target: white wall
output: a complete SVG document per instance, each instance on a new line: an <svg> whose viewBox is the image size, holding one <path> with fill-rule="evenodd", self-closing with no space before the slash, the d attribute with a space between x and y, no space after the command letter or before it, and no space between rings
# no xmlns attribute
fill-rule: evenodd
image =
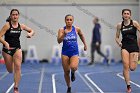
<svg viewBox="0 0 140 93"><path fill-rule="evenodd" d="M74 2L78 3L82 4L80 3L84 4L87 3L85 4L89 4L93 3L91 4L98 3L134 3L139 1L137 0L0 0L3 1L7 2L7 4L60 4L64 3L62 4Z"/></svg>
<svg viewBox="0 0 140 93"><path fill-rule="evenodd" d="M139 13L139 22L140 20L140 0L139 1L139 11L138 9Z"/></svg>
<svg viewBox="0 0 140 93"><path fill-rule="evenodd" d="M37 49L37 54L38 52L39 59L46 58L51 58L52 46L57 44L56 39L56 35L53 35L48 32L43 28L44 29L39 29L45 26L46 27L51 30L57 34L59 28L63 27L65 25L64 20L64 18L66 14L70 14L74 15L75 21L74 20L74 25L79 26L82 30L85 36L88 47L88 56L90 56L90 45L91 41L93 24L92 25L93 16L92 18L91 13L94 15L99 16L97 17L102 18L102 21L100 21L102 26L102 49L104 45L111 45L113 49L113 55L116 60L119 60L120 58L120 49L116 44L114 40L116 31L114 29L110 29L107 24L104 23L106 22L114 26L119 22L121 21L121 10L124 8L130 8L132 11L132 18L136 20L138 20L139 19L138 14L139 16L138 10L139 12L138 5L136 4L112 4L114 5L108 4L104 4L106 5L101 4L95 5L97 4L92 4L88 5L78 6L75 4L72 5L74 6L62 4L63 5L32 5L34 6L23 5L17 6L19 5L13 6L0 6L0 28L2 27L5 22L5 20L8 16L10 11L9 8L18 8L22 15L29 17L27 18L21 16L20 19L20 23L24 23L29 26L35 30L36 34L32 39L26 39L25 34L25 33L22 34L21 39L22 48L25 49L27 49L28 45L35 45ZM97 55L96 60L98 60L101 58L98 56ZM82 44L80 40L79 39L79 44Z"/></svg>

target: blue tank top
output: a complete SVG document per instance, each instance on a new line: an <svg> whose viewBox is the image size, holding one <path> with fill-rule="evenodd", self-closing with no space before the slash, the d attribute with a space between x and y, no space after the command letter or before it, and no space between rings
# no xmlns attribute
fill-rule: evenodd
<svg viewBox="0 0 140 93"><path fill-rule="evenodd" d="M77 34L74 26L72 26L72 31L66 34L66 36L65 36L63 41L62 52L66 51L73 52L77 52L78 54L78 47L77 38ZM65 31L66 27L66 25L64 28Z"/></svg>

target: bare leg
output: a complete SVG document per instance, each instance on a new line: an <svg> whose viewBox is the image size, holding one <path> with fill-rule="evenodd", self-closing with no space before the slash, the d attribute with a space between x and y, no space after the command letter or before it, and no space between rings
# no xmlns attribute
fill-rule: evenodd
<svg viewBox="0 0 140 93"><path fill-rule="evenodd" d="M13 71L14 63L13 65L13 60L12 56L11 56L8 54L4 52L2 52L3 57L4 57L6 68L9 73L12 73Z"/></svg>
<svg viewBox="0 0 140 93"><path fill-rule="evenodd" d="M77 56L73 56L70 58L70 62L71 74L71 81L75 81L75 71L77 70L79 62L79 57Z"/></svg>
<svg viewBox="0 0 140 93"><path fill-rule="evenodd" d="M130 62L129 67L131 71L134 71L137 67L138 56L138 52L132 52L134 53L130 53Z"/></svg>
<svg viewBox="0 0 140 93"><path fill-rule="evenodd" d="M130 85L130 81L129 68L129 62L130 64L129 59L129 53L124 49L122 49L121 54L122 54L123 68L123 73L125 80L126 84L129 85Z"/></svg>
<svg viewBox="0 0 140 93"><path fill-rule="evenodd" d="M14 87L17 88L18 88L21 77L21 69L22 55L22 50L20 49L18 49L14 55L13 57L14 67L14 80L15 84ZM17 91L17 93L18 93L18 92Z"/></svg>
<svg viewBox="0 0 140 93"><path fill-rule="evenodd" d="M68 57L64 55L62 55L62 64L64 72L65 82L66 80L67 87L71 87L70 78L69 73L70 75L70 68L69 57Z"/></svg>

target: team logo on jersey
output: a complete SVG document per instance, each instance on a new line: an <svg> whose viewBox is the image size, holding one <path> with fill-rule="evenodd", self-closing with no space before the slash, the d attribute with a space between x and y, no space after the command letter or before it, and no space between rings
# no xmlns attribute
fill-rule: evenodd
<svg viewBox="0 0 140 93"><path fill-rule="evenodd" d="M73 36L66 36L64 39L68 41L69 40L76 40L76 36L72 35Z"/></svg>
<svg viewBox="0 0 140 93"><path fill-rule="evenodd" d="M11 52L12 51L8 51L6 52L10 54Z"/></svg>
<svg viewBox="0 0 140 93"><path fill-rule="evenodd" d="M125 28L123 27L122 31L132 30L133 28L134 27Z"/></svg>
<svg viewBox="0 0 140 93"><path fill-rule="evenodd" d="M20 31L17 31L11 30L10 33L20 33Z"/></svg>

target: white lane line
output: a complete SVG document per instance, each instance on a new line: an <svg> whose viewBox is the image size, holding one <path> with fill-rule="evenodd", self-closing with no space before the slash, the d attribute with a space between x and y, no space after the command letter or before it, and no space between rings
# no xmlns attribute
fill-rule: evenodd
<svg viewBox="0 0 140 93"><path fill-rule="evenodd" d="M136 83L132 81L129 82L136 86L140 88L140 85L139 85ZM119 74L123 74L121 72L116 74L118 75L117 76L123 79L125 78Z"/></svg>
<svg viewBox="0 0 140 93"><path fill-rule="evenodd" d="M41 93L43 80L44 76L44 72L45 70L44 65L41 71L41 77L39 87L38 93Z"/></svg>
<svg viewBox="0 0 140 93"><path fill-rule="evenodd" d="M14 82L8 89L6 92L6 93L10 93L10 92L14 86ZM21 73L21 78L23 76Z"/></svg>
<svg viewBox="0 0 140 93"><path fill-rule="evenodd" d="M86 73L85 76L93 86L94 86L101 92L99 93L104 93L101 89L101 87L100 89L94 81L93 83L93 80L87 75L94 74L92 73Z"/></svg>
<svg viewBox="0 0 140 93"><path fill-rule="evenodd" d="M96 92L92 87L91 85L90 87L90 85L86 80L80 73L78 70L77 72L80 77L90 89L93 93L97 93Z"/></svg>
<svg viewBox="0 0 140 93"><path fill-rule="evenodd" d="M10 93L10 92L14 86L14 82L8 89L6 92L6 93Z"/></svg>
<svg viewBox="0 0 140 93"><path fill-rule="evenodd" d="M6 92L6 93L10 93L10 92L14 86L14 83L12 83L12 84L8 89ZM37 72L33 72L30 74L39 73ZM24 75L26 74L21 74L21 77ZM28 74L29 74L29 73L28 72Z"/></svg>
<svg viewBox="0 0 140 93"><path fill-rule="evenodd" d="M53 93L56 93L56 89L55 76L57 74L52 74L52 79L53 89Z"/></svg>
<svg viewBox="0 0 140 93"><path fill-rule="evenodd" d="M52 74L52 81L53 89L53 93L56 93L56 83L55 79L56 75L61 74L63 74L63 72L59 73L56 73Z"/></svg>
<svg viewBox="0 0 140 93"><path fill-rule="evenodd" d="M1 80L6 77L9 73L10 72L6 72L0 77L0 81Z"/></svg>

